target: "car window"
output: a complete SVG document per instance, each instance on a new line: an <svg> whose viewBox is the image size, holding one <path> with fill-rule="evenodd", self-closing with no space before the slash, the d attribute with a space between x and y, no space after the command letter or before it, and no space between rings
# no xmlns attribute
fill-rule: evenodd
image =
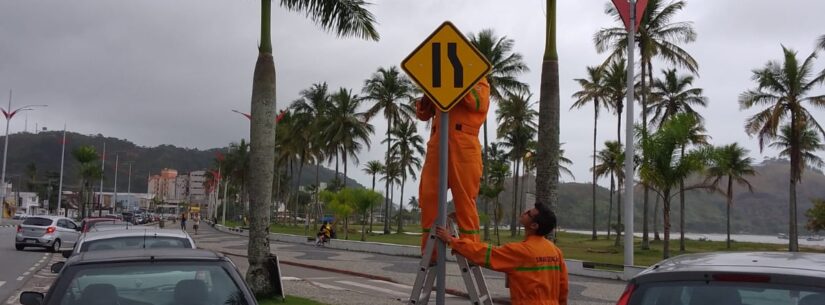
<svg viewBox="0 0 825 305"><path fill-rule="evenodd" d="M128 237L111 238L96 240L88 240L83 243L79 252L122 249L158 248L191 248L192 246L188 239L173 237L154 237L150 236L146 237L140 236L132 236Z"/></svg>
<svg viewBox="0 0 825 305"><path fill-rule="evenodd" d="M795 286L766 283L710 282L670 282L666 283L655 283L641 285L631 298L630 305L772 305L777 304L802 305L825 304L820 302L825 300L825 289L805 286Z"/></svg>
<svg viewBox="0 0 825 305"><path fill-rule="evenodd" d="M73 230L76 230L78 226L74 222L70 221L67 221L66 224L67 225L66 227Z"/></svg>
<svg viewBox="0 0 825 305"><path fill-rule="evenodd" d="M68 228L67 221L65 219L61 219L57 221L57 226L63 228Z"/></svg>
<svg viewBox="0 0 825 305"><path fill-rule="evenodd" d="M25 220L24 219L23 225L42 226L50 226L52 223L52 219L37 217L30 217Z"/></svg>
<svg viewBox="0 0 825 305"><path fill-rule="evenodd" d="M244 305L248 304L238 285L221 265L215 262L194 263L176 262L174 263L139 263L100 265L81 265L65 270L53 293L54 297L48 304L74 305L79 304L187 304Z"/></svg>

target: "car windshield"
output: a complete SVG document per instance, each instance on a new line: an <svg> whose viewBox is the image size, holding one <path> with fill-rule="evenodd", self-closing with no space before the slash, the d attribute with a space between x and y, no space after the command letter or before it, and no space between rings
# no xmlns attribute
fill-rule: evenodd
<svg viewBox="0 0 825 305"><path fill-rule="evenodd" d="M248 303L229 273L216 262L188 263L174 262L176 263L138 263L97 265L79 265L73 268L68 268L55 287L49 304L72 305L95 304L125 304L156 305L181 304L204 305L244 305Z"/></svg>
<svg viewBox="0 0 825 305"><path fill-rule="evenodd" d="M630 305L804 305L825 304L825 289L805 286L797 286L767 283L713 282L670 282L664 283L643 284L633 294L630 301Z"/></svg>
<svg viewBox="0 0 825 305"><path fill-rule="evenodd" d="M28 217L23 223L23 225L44 226L48 226L52 224L52 220L47 218L33 217Z"/></svg>
<svg viewBox="0 0 825 305"><path fill-rule="evenodd" d="M108 238L97 240L91 240L83 242L81 247L80 252L97 251L103 250L153 248L191 248L192 246L188 239L175 237L151 236L131 236L127 237Z"/></svg>

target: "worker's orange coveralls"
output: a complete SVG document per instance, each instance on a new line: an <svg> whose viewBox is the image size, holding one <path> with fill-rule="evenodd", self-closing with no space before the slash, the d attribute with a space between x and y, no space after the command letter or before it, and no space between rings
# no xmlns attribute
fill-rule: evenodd
<svg viewBox="0 0 825 305"><path fill-rule="evenodd" d="M509 279L511 303L515 305L566 305L569 289L567 268L564 262L562 252L553 243L541 236L530 235L523 242L507 244L501 247L492 247L491 245L466 239L453 239L449 247L479 266L506 273Z"/></svg>
<svg viewBox="0 0 825 305"><path fill-rule="evenodd" d="M452 193L460 236L475 241L479 241L479 219L476 204L482 173L481 146L478 139L479 130L486 119L489 106L490 87L485 77L449 112L449 152L447 169L448 187ZM421 176L419 190L422 231L422 251L438 213L439 169L439 136L441 111L437 111L431 101L426 96L416 103L416 116L423 121L433 118L430 140L427 145L427 153Z"/></svg>

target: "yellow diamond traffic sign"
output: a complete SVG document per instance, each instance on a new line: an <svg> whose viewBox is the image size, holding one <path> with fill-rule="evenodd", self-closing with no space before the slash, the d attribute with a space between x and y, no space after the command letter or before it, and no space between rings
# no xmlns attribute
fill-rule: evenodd
<svg viewBox="0 0 825 305"><path fill-rule="evenodd" d="M451 22L447 21L440 26L413 51L402 63L402 68L425 92L441 111L448 111L462 99L476 83L489 73L491 66L484 56L471 44Z"/></svg>

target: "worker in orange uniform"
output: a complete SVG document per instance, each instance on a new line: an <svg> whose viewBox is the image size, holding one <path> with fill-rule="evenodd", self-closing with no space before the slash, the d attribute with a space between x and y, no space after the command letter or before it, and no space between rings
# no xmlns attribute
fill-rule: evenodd
<svg viewBox="0 0 825 305"><path fill-rule="evenodd" d="M449 152L447 169L448 187L452 193L460 236L475 241L479 241L479 219L476 204L482 173L481 146L478 139L479 130L486 119L489 106L490 87L485 77L470 90L470 91L449 113L449 134L448 138ZM435 104L425 96L416 101L416 117L423 121L433 119L430 139L427 145L427 153L421 176L419 190L422 231L423 230L421 247L423 252L431 228L438 214L439 170L439 134L441 111L436 111Z"/></svg>
<svg viewBox="0 0 825 305"><path fill-rule="evenodd" d="M536 202L535 207L524 212L520 217L520 222L524 227L526 235L525 240L519 243L511 243L498 247L468 239L452 237L444 227L437 227L435 231L436 236L445 242L456 252L476 264L494 270L506 273L509 279L511 304L516 305L522 304L541 305L567 305L569 287L567 270L561 250L544 237L556 227L556 218L553 212L545 205Z"/></svg>

